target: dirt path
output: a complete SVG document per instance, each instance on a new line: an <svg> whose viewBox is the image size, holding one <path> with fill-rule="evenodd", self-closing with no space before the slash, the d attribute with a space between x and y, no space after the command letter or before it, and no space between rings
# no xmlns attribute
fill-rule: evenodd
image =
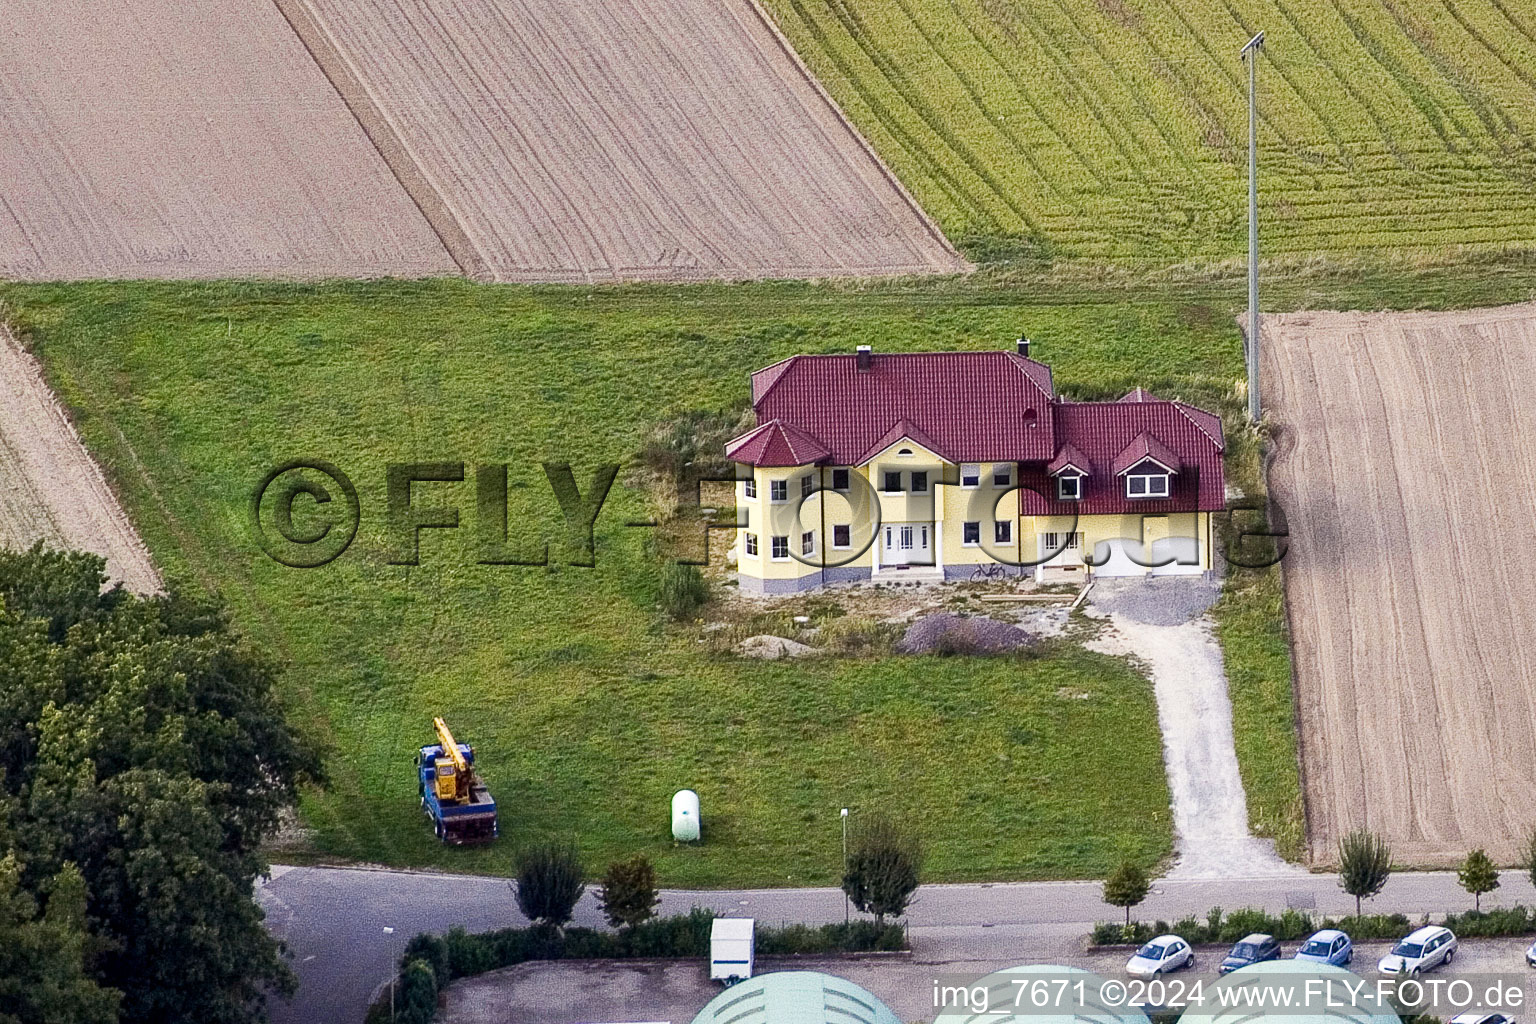
<svg viewBox="0 0 1536 1024"><path fill-rule="evenodd" d="M1135 656L1145 664L1154 685L1168 778L1176 846L1176 860L1167 877L1181 879L1281 877L1303 873L1277 855L1272 841L1255 838L1249 831L1247 807L1234 744L1231 708L1221 651L1211 631L1211 620L1202 613L1181 622L1168 622L1165 610L1180 601L1188 601L1190 590L1209 585L1193 580L1176 580L1182 591L1160 588L1149 593L1156 601L1139 600L1149 588L1140 580L1136 588L1117 593L1104 582L1096 587L1090 614L1108 617L1108 627L1089 647L1107 654Z"/></svg>
<svg viewBox="0 0 1536 1024"><path fill-rule="evenodd" d="M0 547L25 548L40 540L49 545L91 551L106 558L108 576L137 592L157 592L162 586L158 571L106 482L42 377L38 362L18 344L10 332L0 326Z"/></svg>
<svg viewBox="0 0 1536 1024"><path fill-rule="evenodd" d="M1299 313L1264 318L1266 399L1278 439L1269 488L1289 519L1290 549L1283 564L1297 688L1300 748L1312 857L1328 861L1341 834L1361 826L1384 834L1401 864L1451 864L1479 845L1503 863L1513 863L1536 818L1536 579L1528 552L1536 514L1536 413L1528 384L1536 373L1536 305L1444 313L1381 314Z"/></svg>

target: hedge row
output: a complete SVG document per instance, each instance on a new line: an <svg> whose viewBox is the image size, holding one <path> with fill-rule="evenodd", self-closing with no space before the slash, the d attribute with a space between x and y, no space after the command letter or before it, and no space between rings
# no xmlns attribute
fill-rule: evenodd
<svg viewBox="0 0 1536 1024"><path fill-rule="evenodd" d="M1129 931L1119 922L1101 922L1094 927L1091 940L1093 945L1140 944L1160 934L1176 933L1193 944L1210 943L1230 944L1253 932L1269 934L1285 942L1300 939L1320 928L1337 928L1357 939L1394 939L1403 936L1415 926L1404 914L1317 919L1313 915L1290 909L1277 916L1260 910L1246 909L1227 914L1214 907L1203 922L1191 916L1177 921L1134 922ZM1517 904L1507 908L1446 914L1442 923L1461 937L1503 937L1536 934L1536 911ZM1426 915L1418 924L1429 923Z"/></svg>
<svg viewBox="0 0 1536 1024"><path fill-rule="evenodd" d="M438 991L452 980L535 960L708 957L714 913L696 908L688 914L655 919L616 933L572 926L561 932L550 928L511 928L472 935L457 927L442 935L423 933L411 939L402 955L395 997L395 1024L430 1024L436 1013ZM905 950L906 940L902 926L862 920L846 924L759 927L756 932L756 952L760 955L809 954ZM372 1007L368 1022L389 1021L388 1000Z"/></svg>
<svg viewBox="0 0 1536 1024"><path fill-rule="evenodd" d="M1231 944L1251 933L1265 933L1284 941L1293 941L1304 937L1321 928L1339 928L1357 939L1399 938L1412 928L1406 915L1399 914L1320 919L1311 914L1289 909L1278 915L1255 909L1245 909L1226 914L1219 908L1212 908L1204 921L1192 916L1175 921L1133 922L1128 930L1121 922L1101 922L1094 927L1091 940L1093 945L1140 944L1162 934L1177 934L1193 944Z"/></svg>

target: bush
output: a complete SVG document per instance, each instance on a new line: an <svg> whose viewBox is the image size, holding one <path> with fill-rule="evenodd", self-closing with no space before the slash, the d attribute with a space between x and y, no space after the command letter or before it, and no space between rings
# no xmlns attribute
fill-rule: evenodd
<svg viewBox="0 0 1536 1024"><path fill-rule="evenodd" d="M415 959L407 962L400 975L394 1002L396 1024L429 1024L435 1018L437 1007L438 982L432 968L425 960Z"/></svg>
<svg viewBox="0 0 1536 1024"><path fill-rule="evenodd" d="M1225 915L1220 908L1212 908L1204 921L1191 916L1173 922L1133 923L1129 928L1118 922L1102 922L1095 925L1091 935L1092 945L1141 944L1160 934L1175 933L1194 944L1231 944L1252 933L1269 934L1282 941L1296 941L1321 928L1337 928L1347 932L1356 940L1398 938L1412 930L1412 923L1402 914L1362 916L1319 920L1310 914L1289 909L1277 917L1259 909L1242 909ZM1500 924L1487 927L1508 927L1516 930L1500 932L1482 932L1468 928L1464 934L1519 934L1517 923L1528 920L1532 929L1536 931L1536 917L1526 918L1523 907L1508 911L1495 911L1479 916L1483 918L1505 915ZM1452 914L1446 918L1447 926L1463 935L1462 929L1452 922L1478 916L1470 913L1459 918Z"/></svg>
<svg viewBox="0 0 1536 1024"><path fill-rule="evenodd" d="M853 905L862 912L874 914L879 925L884 926L886 916L902 916L920 883L921 850L915 839L887 819L874 815L864 822L856 832L848 857L842 887Z"/></svg>
<svg viewBox="0 0 1536 1024"><path fill-rule="evenodd" d="M1448 914L1444 924L1459 936L1484 937L1496 937L1522 935L1536 931L1536 914L1522 905L1506 908L1499 908L1484 912L1476 910L1460 914Z"/></svg>
<svg viewBox="0 0 1536 1024"><path fill-rule="evenodd" d="M889 652L899 630L898 626L866 617L846 617L829 621L820 627L818 637L823 647L831 652L847 656L874 655Z"/></svg>
<svg viewBox="0 0 1536 1024"><path fill-rule="evenodd" d="M443 936L424 934L414 936L406 948L395 990L396 1024L426 1024L434 1018L438 991L452 980L534 960L652 958L700 958L708 956L714 912L696 907L686 914L648 920L616 933L574 926L561 932L546 926L504 929L472 935L456 927ZM906 950L906 934L900 925L857 921L818 926L796 925L757 928L756 952L769 955ZM390 1020L388 994L369 1010L367 1021L372 1024Z"/></svg>
<svg viewBox="0 0 1536 1024"><path fill-rule="evenodd" d="M583 871L577 851L569 844L546 843L527 848L518 855L515 888L516 902L523 915L534 923L559 928L569 921L584 889Z"/></svg>
<svg viewBox="0 0 1536 1024"><path fill-rule="evenodd" d="M638 855L628 860L609 864L600 892L599 901L608 923L615 928L635 926L651 918L660 899L654 869L644 856Z"/></svg>
<svg viewBox="0 0 1536 1024"><path fill-rule="evenodd" d="M707 602L709 595L708 585L698 566L674 561L666 561L661 568L658 590L658 600L664 612L675 621L689 620L698 609Z"/></svg>

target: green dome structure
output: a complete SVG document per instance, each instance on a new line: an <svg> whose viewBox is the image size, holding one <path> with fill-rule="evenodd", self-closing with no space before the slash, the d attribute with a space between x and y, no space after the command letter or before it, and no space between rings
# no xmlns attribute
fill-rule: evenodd
<svg viewBox="0 0 1536 1024"><path fill-rule="evenodd" d="M1315 1012L1302 1012L1304 986L1309 979L1328 978L1359 984L1359 976L1341 967L1321 963L1290 960L1277 960L1248 965L1225 976L1207 990L1204 1007L1191 1007L1179 1018L1179 1024L1247 1024L1257 1017L1271 1016L1285 1024L1402 1024L1399 1016L1390 1008L1362 993L1361 1006L1341 1005L1319 1006ZM1292 1007L1281 1014L1266 1015L1256 1002L1243 1001L1243 1005L1220 1006L1219 989L1268 988L1275 991L1267 996L1271 1008L1280 988L1293 985L1297 993L1293 998ZM1347 1001L1341 985L1335 990L1336 1002Z"/></svg>
<svg viewBox="0 0 1536 1024"><path fill-rule="evenodd" d="M1148 1016L1136 1007L1096 1005L1096 997L1105 979L1100 975L1078 968L1044 964L1016 966L992 973L973 983L968 993L966 1005L951 1005L935 1018L934 1024L1097 1024L1149 1024ZM1021 988L1014 981L1036 975L1043 981L1061 979L1068 983L1068 991L1064 993L1054 985L1042 986L1042 991L1054 998L1075 998L1075 983L1080 979L1085 983L1085 1005L1063 1005L1058 1012L1026 1004L1016 1015L1005 1012L1020 999ZM983 999L986 1006L978 1005Z"/></svg>
<svg viewBox="0 0 1536 1024"><path fill-rule="evenodd" d="M897 1017L879 1000L858 985L824 973L809 971L788 971L763 974L730 987L711 1000L693 1020L693 1024L836 1024L901 1024Z"/></svg>

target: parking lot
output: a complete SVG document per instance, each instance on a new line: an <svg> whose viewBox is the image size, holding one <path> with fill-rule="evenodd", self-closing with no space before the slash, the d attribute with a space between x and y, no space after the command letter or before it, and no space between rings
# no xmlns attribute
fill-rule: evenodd
<svg viewBox="0 0 1536 1024"><path fill-rule="evenodd" d="M721 988L708 980L703 962L649 961L590 961L577 963L529 963L454 983L445 992L445 1007L439 1019L450 1024L609 1024L628 1021L687 1024ZM1021 963L1048 962L1086 969L1110 978L1122 978L1129 949L1100 952L1081 952L1044 961L1027 959L927 959L920 955L846 958L776 958L759 960L758 970L818 970L850 980L877 996L903 1021L931 1021L935 1014L935 982L952 985ZM1496 981L1519 987L1528 1001L1536 992L1536 972L1528 969L1522 956L1530 941L1525 939L1463 940L1453 963L1432 973L1429 978L1465 978L1479 994ZM1351 971L1374 983L1377 960L1390 950L1392 942L1360 942ZM1227 947L1200 947L1195 968L1177 976L1188 983L1210 980ZM1283 956L1291 956L1298 943L1282 943Z"/></svg>

